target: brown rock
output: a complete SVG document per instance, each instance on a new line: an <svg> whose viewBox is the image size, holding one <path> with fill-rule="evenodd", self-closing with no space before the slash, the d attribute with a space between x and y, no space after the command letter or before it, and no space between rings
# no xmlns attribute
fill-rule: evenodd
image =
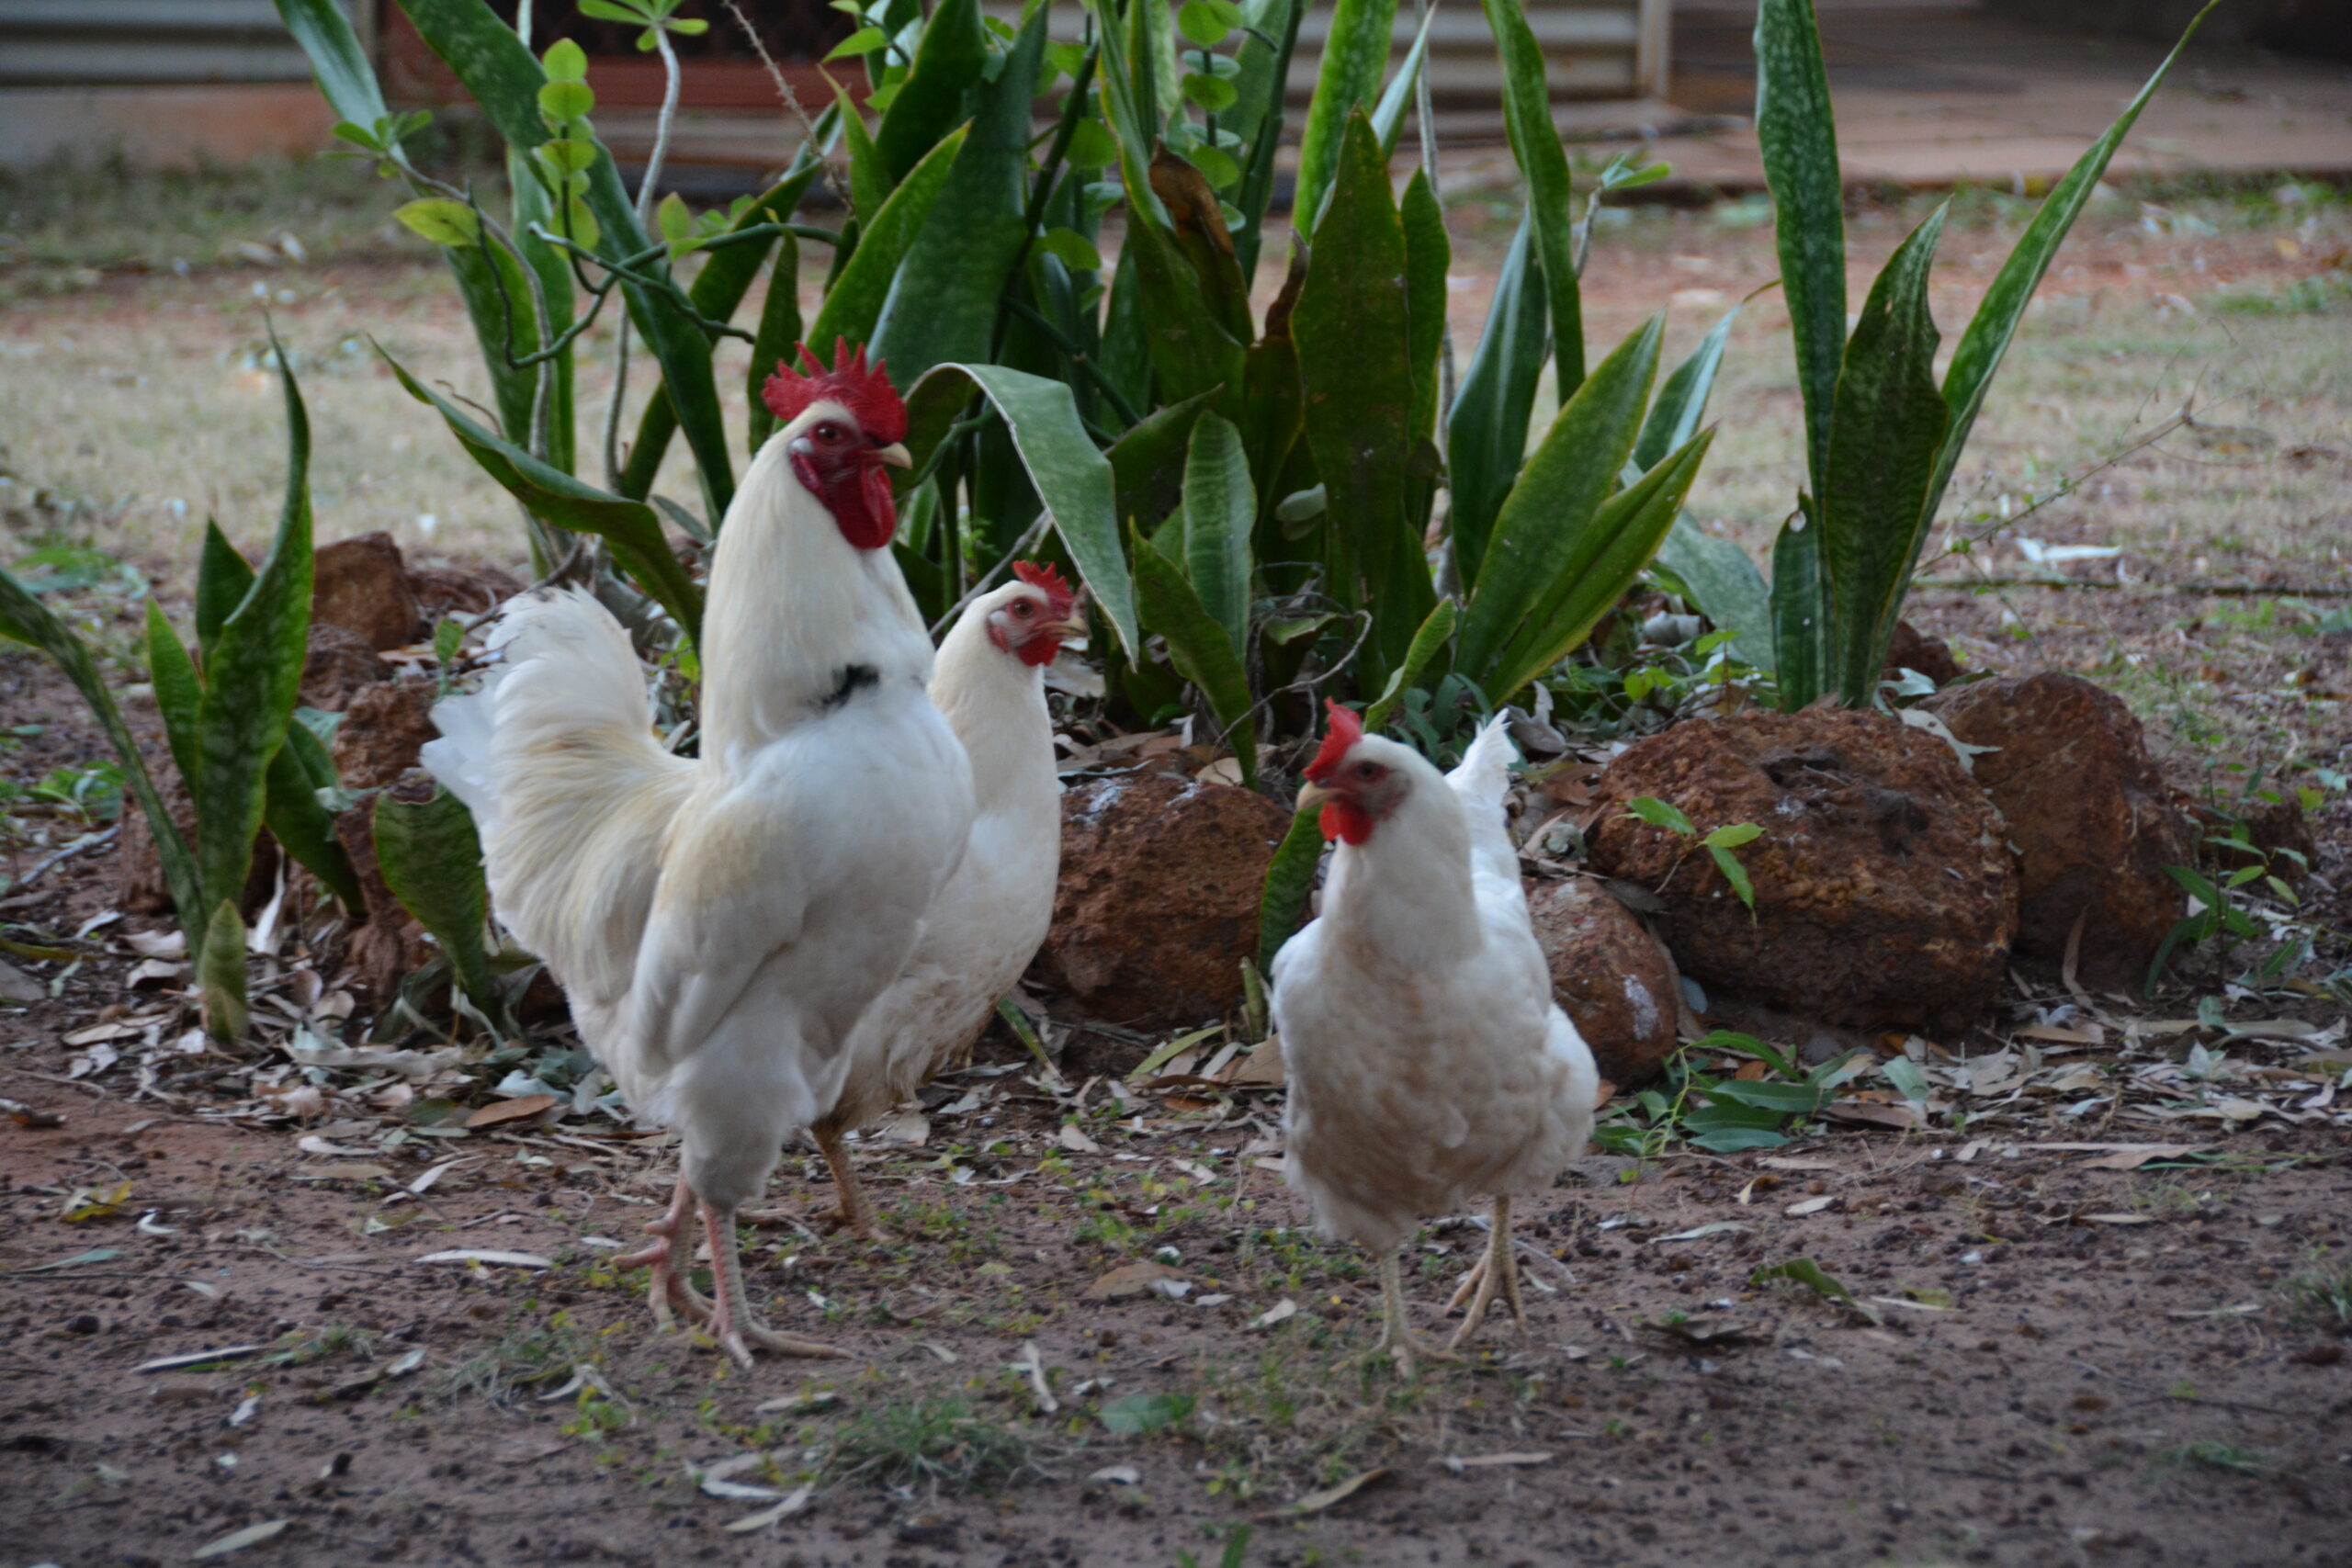
<svg viewBox="0 0 2352 1568"><path fill-rule="evenodd" d="M115 857L117 886L115 903L128 914L158 915L173 912L175 908L146 814L126 791ZM172 819L193 855L196 851L197 816L191 797L166 752L146 753L145 762ZM265 831L256 840L253 863L240 902L242 914L251 919L273 895L280 857L277 843Z"/></svg>
<svg viewBox="0 0 2352 1568"><path fill-rule="evenodd" d="M426 625L435 625L446 615L475 616L484 614L522 592L525 585L508 574L494 568L427 567L410 570L408 579Z"/></svg>
<svg viewBox="0 0 2352 1568"><path fill-rule="evenodd" d="M1254 954L1261 886L1275 846L1289 826L1290 813L1248 790L1158 773L1095 780L1075 786L1064 795L1060 875L1052 926L1032 972L1043 985L1077 1001L1090 1016L1140 1029L1198 1025L1223 1017L1242 1000L1241 962Z"/></svg>
<svg viewBox="0 0 2352 1568"><path fill-rule="evenodd" d="M1532 926L1550 966L1555 998L1592 1051L1603 1077L1621 1089L1637 1087L1654 1078L1678 1044L1678 981L1668 955L1634 914L1589 878L1569 878L1530 884L1529 899Z"/></svg>
<svg viewBox="0 0 2352 1568"><path fill-rule="evenodd" d="M1951 1037L1967 1029L1996 1000L2017 924L2017 879L1998 816L1942 740L1879 714L1822 708L1793 715L1758 712L1684 723L1638 743L1612 761L1600 779L1601 809L1589 838L1594 868L1655 891L1667 907L1657 920L1680 969L1708 988L1827 1023L1909 1028ZM1646 795L1678 806L1701 831L1746 821L1765 833L1736 852L1756 889L1755 919L1695 840L1627 817L1623 803Z"/></svg>
<svg viewBox="0 0 2352 1568"><path fill-rule="evenodd" d="M398 545L388 533L373 532L322 547L315 554L311 624L339 626L366 640L371 649L380 651L407 646L420 635L422 617L417 596L411 585Z"/></svg>
<svg viewBox="0 0 2352 1568"><path fill-rule="evenodd" d="M413 679L365 686L353 696L336 733L333 759L344 787L358 791L389 786L417 763L422 746L436 737L429 712L436 694L434 682L424 679Z"/></svg>
<svg viewBox="0 0 2352 1568"><path fill-rule="evenodd" d="M1898 620L1884 666L1885 678L1894 679L1905 668L1926 676L1940 688L1960 678L1964 672L1953 657L1948 645L1942 638L1921 632L1908 620Z"/></svg>
<svg viewBox="0 0 2352 1568"><path fill-rule="evenodd" d="M2061 964L2075 921L2084 921L2077 975L2086 985L2137 990L2158 945L2186 911L2185 895L2161 867L2193 863L2194 836L2146 752L2140 724L2121 701L2078 675L2048 672L1982 682L1938 696L1928 705L1965 744L1998 748L1973 757L1974 776L2007 820L2007 838L2018 852L2020 905L2016 950L2018 958L2052 968Z"/></svg>
<svg viewBox="0 0 2352 1568"><path fill-rule="evenodd" d="M368 640L342 626L317 623L311 627L301 679L300 700L304 705L328 711L343 711L358 690L388 679L392 671Z"/></svg>

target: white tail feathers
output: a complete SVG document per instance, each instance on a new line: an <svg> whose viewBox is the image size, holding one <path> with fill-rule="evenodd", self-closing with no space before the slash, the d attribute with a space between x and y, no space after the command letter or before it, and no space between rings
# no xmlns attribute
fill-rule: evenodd
<svg viewBox="0 0 2352 1568"><path fill-rule="evenodd" d="M1519 892L1517 851L1509 835L1505 806L1510 780L1510 768L1519 755L1509 735L1506 717L1498 713L1481 728L1457 767L1446 778L1463 804L1470 832L1475 870L1508 884L1513 897Z"/></svg>
<svg viewBox="0 0 2352 1568"><path fill-rule="evenodd" d="M662 750L653 734L644 676L625 629L585 591L572 590L531 595L509 604L489 638L504 656L479 694L436 704L433 716L443 736L424 748L424 764L473 810L481 829L491 889L502 919L527 947L548 960L579 998L596 1004L625 992L660 863L661 841L691 783L695 765Z"/></svg>

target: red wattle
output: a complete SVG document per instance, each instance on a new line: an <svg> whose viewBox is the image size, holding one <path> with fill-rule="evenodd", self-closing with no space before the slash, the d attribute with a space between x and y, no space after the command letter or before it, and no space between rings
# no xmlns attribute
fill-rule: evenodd
<svg viewBox="0 0 2352 1568"><path fill-rule="evenodd" d="M1327 841L1341 840L1351 845L1363 845L1372 835L1374 825L1373 817L1356 801L1336 798L1326 803L1319 813L1318 823L1322 835Z"/></svg>
<svg viewBox="0 0 2352 1568"><path fill-rule="evenodd" d="M1032 667L1051 664L1057 655L1061 640L1056 636L1033 636L1021 646L1016 656L1022 664Z"/></svg>
<svg viewBox="0 0 2352 1568"><path fill-rule="evenodd" d="M795 476L829 509L845 540L857 549L883 549L890 543L896 525L895 502L888 475L879 465L864 466L847 474L838 474L829 483L808 455L795 452L789 460Z"/></svg>

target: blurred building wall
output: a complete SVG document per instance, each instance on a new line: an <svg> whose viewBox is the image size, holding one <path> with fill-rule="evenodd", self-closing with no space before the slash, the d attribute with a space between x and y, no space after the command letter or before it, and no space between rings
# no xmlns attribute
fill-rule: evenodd
<svg viewBox="0 0 2352 1568"><path fill-rule="evenodd" d="M23 167L62 157L96 159L119 154L145 166L176 166L243 161L263 153L315 152L334 119L316 92L304 54L286 32L272 0L0 0L0 166ZM338 0L366 39L374 36L375 0Z"/></svg>

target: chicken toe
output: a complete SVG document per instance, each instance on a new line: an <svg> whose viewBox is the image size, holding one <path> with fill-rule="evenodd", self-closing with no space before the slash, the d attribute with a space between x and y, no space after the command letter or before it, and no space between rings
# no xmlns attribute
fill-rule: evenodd
<svg viewBox="0 0 2352 1568"><path fill-rule="evenodd" d="M708 1331L731 1360L748 1371L752 1368L752 1347L788 1355L831 1358L843 1353L821 1342L772 1329L760 1323L748 1303L735 1236L733 1211L719 1209L707 1202L702 1206L707 1243L711 1258L717 1296L707 1325Z"/></svg>
<svg viewBox="0 0 2352 1568"><path fill-rule="evenodd" d="M1448 1348L1441 1348L1417 1335L1407 1321L1399 1255L1392 1250L1382 1257L1381 1270L1383 1303L1383 1329L1374 1352L1388 1354L1400 1378L1409 1380L1417 1376L1419 1362L1453 1362L1460 1359Z"/></svg>
<svg viewBox="0 0 2352 1568"><path fill-rule="evenodd" d="M836 1213L825 1217L865 1242L878 1242L884 1239L873 1218L872 1212L839 1129L825 1123L811 1129L811 1134L832 1176L837 1200Z"/></svg>
<svg viewBox="0 0 2352 1568"><path fill-rule="evenodd" d="M1487 1248L1448 1302L1447 1312L1465 1309L1464 1320L1449 1341L1449 1348L1458 1348L1481 1323L1498 1293L1502 1296L1517 1328L1523 1337L1527 1326L1511 1234L1509 1198L1498 1196L1494 1200Z"/></svg>

